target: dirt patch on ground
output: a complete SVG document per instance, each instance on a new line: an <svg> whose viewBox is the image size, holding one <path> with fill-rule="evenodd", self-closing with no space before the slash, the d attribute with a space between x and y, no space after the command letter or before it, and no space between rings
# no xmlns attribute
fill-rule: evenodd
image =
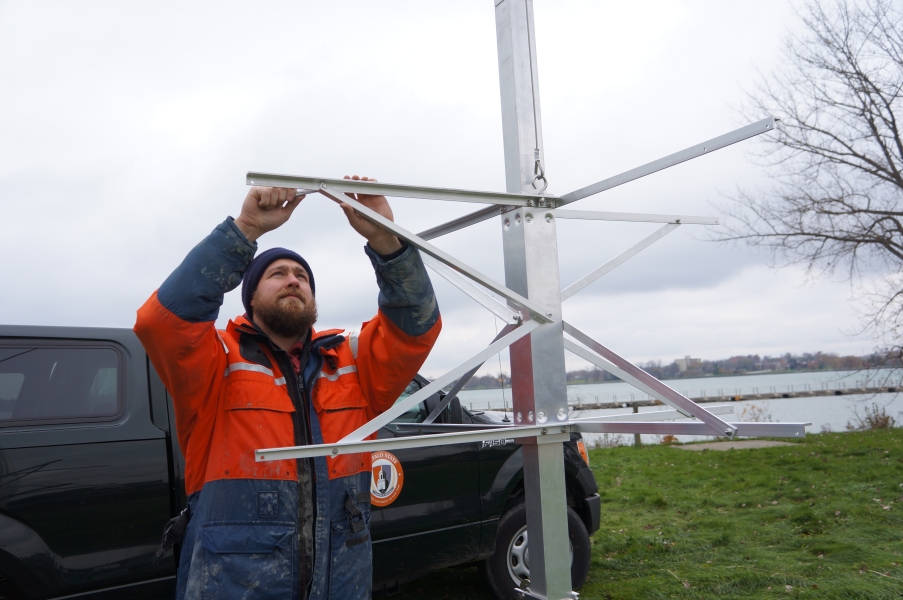
<svg viewBox="0 0 903 600"><path fill-rule="evenodd" d="M707 450L724 451L732 449L749 449L779 446L791 446L796 444L785 442L765 440L737 440L733 441L716 442L699 444L681 445L675 445L671 447L693 451L700 451Z"/></svg>

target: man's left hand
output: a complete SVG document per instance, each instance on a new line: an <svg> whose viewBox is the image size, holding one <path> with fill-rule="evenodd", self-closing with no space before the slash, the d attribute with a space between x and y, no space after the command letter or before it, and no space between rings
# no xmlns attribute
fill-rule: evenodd
<svg viewBox="0 0 903 600"><path fill-rule="evenodd" d="M400 241L395 235L354 212L354 208L346 203L339 203L351 226L366 239L373 250L381 255L387 255L399 250L402 246ZM389 220L394 221L392 210L385 196L380 195L358 194L347 193L347 196L357 201ZM376 181L375 179L356 175L350 177L346 175L344 178L359 181Z"/></svg>

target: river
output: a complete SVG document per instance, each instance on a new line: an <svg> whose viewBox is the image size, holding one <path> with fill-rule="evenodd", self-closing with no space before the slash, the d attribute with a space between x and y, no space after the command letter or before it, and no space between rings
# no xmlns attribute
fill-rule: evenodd
<svg viewBox="0 0 903 600"><path fill-rule="evenodd" d="M777 422L812 422L807 431L816 433L824 430L843 431L848 422L856 422L856 411L860 416L873 402L897 420L898 425L903 426L903 394L885 393L874 395L835 395L766 400L752 400L729 403L735 414L720 417L728 421L757 420L771 420ZM880 384L876 379L868 379L865 373L858 371L768 373L754 375L665 380L667 385L691 398L739 394L776 393L822 389L840 390ZM632 409L580 410L581 403L620 402L628 406L630 401L649 399L649 396L621 381L596 384L574 385L568 386L568 398L573 418L624 413ZM504 406L511 407L511 389L492 389L488 390L466 390L459 393L462 404L473 410L502 410ZM632 436L607 436L586 433L587 442L610 443L632 443ZM668 406L640 407L640 412L670 410ZM658 443L661 437L645 435L641 438L644 443ZM699 440L703 438L680 435L679 441Z"/></svg>

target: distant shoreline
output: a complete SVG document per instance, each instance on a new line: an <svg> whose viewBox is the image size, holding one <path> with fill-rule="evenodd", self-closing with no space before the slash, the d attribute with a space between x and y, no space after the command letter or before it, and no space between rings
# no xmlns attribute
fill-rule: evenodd
<svg viewBox="0 0 903 600"><path fill-rule="evenodd" d="M674 381L700 379L713 379L729 377L752 377L760 375L778 375L796 373L853 373L870 371L867 369L850 369L846 370L828 369L824 370L814 369L799 369L793 370L789 369L787 370L769 370L741 373L735 373L699 375L688 377L678 377L658 378L662 381ZM567 386L598 385L615 384L625 383L623 380L618 379L616 380L608 380L595 382L582 380L573 380L567 382ZM484 386L466 387L461 391L506 390L511 389L510 385L494 387ZM882 370L886 370L891 368L875 369L875 371Z"/></svg>

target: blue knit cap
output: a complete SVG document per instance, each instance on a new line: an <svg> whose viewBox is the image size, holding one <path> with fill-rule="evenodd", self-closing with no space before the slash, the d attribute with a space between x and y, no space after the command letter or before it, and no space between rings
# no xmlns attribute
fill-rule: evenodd
<svg viewBox="0 0 903 600"><path fill-rule="evenodd" d="M315 281L310 266L300 255L290 250L276 247L265 251L253 259L243 274L242 287L242 302L248 317L252 315L251 299L265 270L275 261L281 259L289 259L301 264L308 273L311 292L315 297Z"/></svg>

